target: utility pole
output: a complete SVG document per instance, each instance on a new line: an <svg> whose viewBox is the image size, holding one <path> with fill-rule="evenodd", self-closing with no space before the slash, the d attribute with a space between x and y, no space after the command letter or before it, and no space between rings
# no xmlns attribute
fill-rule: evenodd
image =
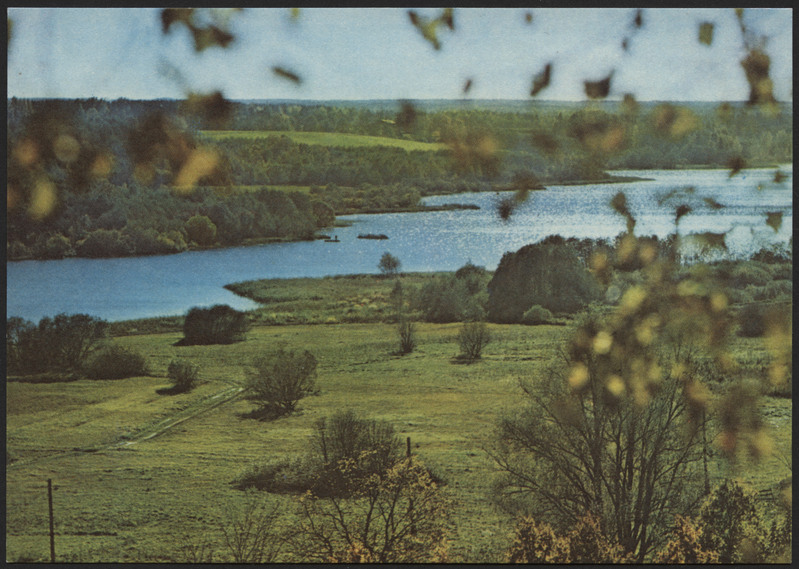
<svg viewBox="0 0 799 569"><path fill-rule="evenodd" d="M52 479L47 479L48 487L48 496L49 518L50 549L50 562L55 564L55 552L54 529L53 501L52 490Z"/></svg>

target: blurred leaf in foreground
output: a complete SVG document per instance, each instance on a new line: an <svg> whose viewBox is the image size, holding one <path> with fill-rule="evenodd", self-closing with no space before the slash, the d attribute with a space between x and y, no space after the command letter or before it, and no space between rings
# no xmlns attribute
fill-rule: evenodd
<svg viewBox="0 0 799 569"><path fill-rule="evenodd" d="M750 94L747 103L750 105L767 104L772 105L777 102L773 94L773 83L769 75L770 65L770 58L764 51L757 49L752 49L748 54L740 63L744 69L750 88Z"/></svg>
<svg viewBox="0 0 799 569"><path fill-rule="evenodd" d="M444 25L454 31L454 13L452 8L445 8L439 17L431 18L420 15L415 10L409 10L408 15L412 25L418 29L422 35L422 37L430 43L438 51L441 47L441 43L438 37L438 30L439 26Z"/></svg>
<svg viewBox="0 0 799 569"><path fill-rule="evenodd" d="M297 74L283 67L279 66L275 66L271 68L275 75L279 77L287 80L299 85L302 83L302 78Z"/></svg>
<svg viewBox="0 0 799 569"><path fill-rule="evenodd" d="M611 80L613 73L611 72L608 76L603 79L596 81L584 81L585 94L592 99L603 99L607 97L610 91Z"/></svg>
<svg viewBox="0 0 799 569"><path fill-rule="evenodd" d="M685 215L686 215L692 211L691 207L687 205L683 204L676 208L675 215L675 224L679 223L679 220Z"/></svg>
<svg viewBox="0 0 799 569"><path fill-rule="evenodd" d="M699 26L699 42L708 46L712 44L713 40L714 28L714 24L710 22L702 22Z"/></svg>
<svg viewBox="0 0 799 569"><path fill-rule="evenodd" d="M779 170L778 170L774 172L773 183L780 184L786 180L788 176L783 172Z"/></svg>
<svg viewBox="0 0 799 569"><path fill-rule="evenodd" d="M685 107L665 103L657 106L652 113L652 123L653 127L657 133L677 141L694 130L699 126L699 120L691 110Z"/></svg>
<svg viewBox="0 0 799 569"><path fill-rule="evenodd" d="M777 211L779 212L767 212L766 216L767 216L766 224L772 228L776 234L780 230L782 223L783 216L783 212Z"/></svg>
<svg viewBox="0 0 799 569"><path fill-rule="evenodd" d="M728 163L728 167L730 168L729 177L731 178L738 174L740 171L746 167L746 163L743 157L737 156L731 159Z"/></svg>
<svg viewBox="0 0 799 569"><path fill-rule="evenodd" d="M551 71L552 67L551 63L547 63L542 71L541 71L535 76L531 90L530 95L532 97L536 96L538 93L549 85L551 77Z"/></svg>

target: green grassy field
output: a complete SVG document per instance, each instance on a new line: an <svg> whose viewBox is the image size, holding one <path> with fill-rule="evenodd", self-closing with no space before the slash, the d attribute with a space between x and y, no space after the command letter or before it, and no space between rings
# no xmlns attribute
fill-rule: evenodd
<svg viewBox="0 0 799 569"><path fill-rule="evenodd" d="M518 378L535 377L570 331L566 326L490 325L494 340L486 347L482 360L473 365L455 365L457 324L418 324L419 349L406 356L397 356L394 326L377 322L321 325L254 326L243 343L221 346L174 346L183 334L178 330L118 337L114 340L147 355L151 376L114 381L79 381L57 384L8 383L7 401L7 560L46 561L49 556L46 481L53 478L57 560L87 562L184 561L179 544L207 538L221 548L220 536L208 531L230 505L243 501L244 495L229 484L250 465L304 451L315 420L346 408L391 422L402 438L411 437L413 451L447 481L446 490L453 499L451 557L458 562L502 562L511 521L492 507L489 497L493 468L482 447L491 438L497 415L520 404ZM245 367L256 355L280 345L311 350L317 358L319 395L303 399L299 413L269 423L245 417L254 405L238 397L195 416L216 393L227 392L245 378ZM738 476L765 490L791 473L782 458L791 456L791 399L764 398L764 415L776 441L773 455L756 465L734 470L720 460L713 469L713 477ZM169 385L165 368L174 357L187 357L200 366L201 384L192 392L169 396L157 394L156 390ZM760 339L736 339L736 352L756 355L765 349ZM191 417L154 438L143 439L173 416ZM283 504L284 523L290 525L294 516L291 496L268 496ZM343 287L329 298L347 298L346 287L357 285L357 279L330 279ZM372 279L389 288L391 280Z"/></svg>
<svg viewBox="0 0 799 569"><path fill-rule="evenodd" d="M378 146L386 146L402 148L407 151L437 151L447 149L446 145L439 143L429 143L403 139L342 133L285 131L219 131L202 131L202 135L211 140L216 140L228 138L251 139L266 138L270 136L286 136L298 143L317 145L345 147Z"/></svg>

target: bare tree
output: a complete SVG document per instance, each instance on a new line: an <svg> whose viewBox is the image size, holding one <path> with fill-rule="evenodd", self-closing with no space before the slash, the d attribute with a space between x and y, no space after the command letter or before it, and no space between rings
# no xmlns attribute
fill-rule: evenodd
<svg viewBox="0 0 799 569"><path fill-rule="evenodd" d="M488 451L502 472L497 488L497 498L506 509L524 513L564 529L576 523L580 515L590 511L599 518L603 532L614 539L640 563L662 541L677 514L685 515L694 509L703 495L701 479L702 440L699 428L688 428L689 413L678 378L666 377L647 404L639 404L631 397L621 397L613 391L615 386L601 381L596 359L588 352L578 358L583 367L574 367L575 356L564 355L536 382L521 382L527 406L516 414L502 419L498 429L497 444ZM569 374L569 365L573 371L580 368L586 376L577 378ZM576 391L572 388L578 381L582 388Z"/></svg>

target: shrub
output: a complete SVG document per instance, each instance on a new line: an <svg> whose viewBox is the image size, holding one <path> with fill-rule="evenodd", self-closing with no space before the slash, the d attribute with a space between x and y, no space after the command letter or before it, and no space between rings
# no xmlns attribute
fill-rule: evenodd
<svg viewBox="0 0 799 569"><path fill-rule="evenodd" d="M229 504L224 521L219 522L224 544L234 563L270 563L274 561L284 543L283 537L278 530L278 521L281 515L277 502L267 506L262 497L253 492L248 492L245 498L245 503L237 508Z"/></svg>
<svg viewBox="0 0 799 569"><path fill-rule="evenodd" d="M670 535L670 539L656 557L655 562L659 564L696 564L719 563L718 552L704 550L701 542L702 532L690 519L677 515L675 519L675 523Z"/></svg>
<svg viewBox="0 0 799 569"><path fill-rule="evenodd" d="M557 536L551 526L545 523L539 523L531 518L523 518L518 522L514 532L513 540L507 554L507 560L511 563L570 563L569 543L565 538Z"/></svg>
<svg viewBox="0 0 799 569"><path fill-rule="evenodd" d="M486 325L484 322L465 322L462 326L457 337L461 352L459 357L471 363L480 358L484 347L490 342L490 334Z"/></svg>
<svg viewBox="0 0 799 569"><path fill-rule="evenodd" d="M758 289L754 296L754 300L758 301L782 299L791 300L792 298L792 281L788 280L772 280L762 287Z"/></svg>
<svg viewBox="0 0 799 569"><path fill-rule="evenodd" d="M290 351L282 348L272 354L256 358L253 363L253 369L248 375L246 385L247 399L256 403L265 415L278 416L293 412L299 400L315 392L315 381L317 362L314 356L308 351Z"/></svg>
<svg viewBox="0 0 799 569"><path fill-rule="evenodd" d="M765 308L759 304L748 304L741 309L738 315L739 328L738 329L738 335L744 337L761 337L765 332L766 326L765 317Z"/></svg>
<svg viewBox="0 0 799 569"><path fill-rule="evenodd" d="M257 464L250 467L233 482L234 487L241 490L252 488L273 493L288 494L301 494L310 489L313 485L319 470L319 464L311 461L307 458L283 458L263 464Z"/></svg>
<svg viewBox="0 0 799 569"><path fill-rule="evenodd" d="M601 296L598 284L579 259L575 251L568 245L551 243L527 245L514 253L505 253L488 286L488 320L501 323L519 323L525 312L535 304L554 312L576 312Z"/></svg>
<svg viewBox="0 0 799 569"><path fill-rule="evenodd" d="M331 418L317 421L312 442L312 452L316 461L322 464L318 479L314 482L313 493L317 496L343 496L352 493L352 483L362 480L371 475L383 476L387 470L395 464L401 455L401 443L390 423L360 417L351 410L336 412ZM341 462L347 460L352 461L349 467L351 471L349 480L342 477Z"/></svg>
<svg viewBox="0 0 799 569"><path fill-rule="evenodd" d="M184 321L184 337L179 344L189 345L230 344L244 339L247 328L246 314L236 310L226 305L216 305L210 308L203 308L195 307L189 310Z"/></svg>
<svg viewBox="0 0 799 569"><path fill-rule="evenodd" d="M466 279L458 279L452 276L442 276L427 282L423 285L416 296L414 306L421 311L426 322L443 323L462 321L468 312L479 312L478 301L471 302Z"/></svg>
<svg viewBox="0 0 799 569"><path fill-rule="evenodd" d="M137 351L115 344L111 344L95 353L88 361L85 367L85 375L91 379L120 379L146 375L148 372L145 357Z"/></svg>
<svg viewBox="0 0 799 569"><path fill-rule="evenodd" d="M524 313L521 320L521 323L531 325L538 324L542 324L550 321L553 317L552 313L548 310L538 305L534 305Z"/></svg>
<svg viewBox="0 0 799 569"><path fill-rule="evenodd" d="M185 359L173 359L168 365L167 372L168 376L174 383L172 390L174 392L185 392L194 388L198 379L199 371L199 367L193 363Z"/></svg>
<svg viewBox="0 0 799 569"><path fill-rule="evenodd" d="M408 354L412 352L416 346L415 329L414 323L408 319L402 318L397 326L397 331L399 338L399 354Z"/></svg>
<svg viewBox="0 0 799 569"><path fill-rule="evenodd" d="M350 410L337 412L329 418L317 420L307 453L299 457L283 458L266 463L252 466L233 482L237 489L255 488L275 493L299 494L309 491L317 497L344 496L352 493L354 480L363 480L372 475L382 476L401 458L401 444L392 426L384 422L360 417ZM347 461L348 477L344 477L341 469L343 461Z"/></svg>

